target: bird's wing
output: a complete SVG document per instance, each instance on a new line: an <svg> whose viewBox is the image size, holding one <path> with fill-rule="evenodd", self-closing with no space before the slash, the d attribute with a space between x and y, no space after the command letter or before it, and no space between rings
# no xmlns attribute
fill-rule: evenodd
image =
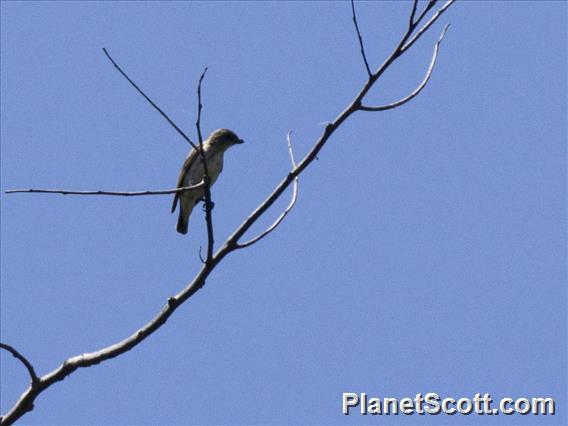
<svg viewBox="0 0 568 426"><path fill-rule="evenodd" d="M195 161L198 157L198 151L194 148L187 157L183 165L177 180L176 188L184 187L183 183L185 176ZM171 211L172 213L175 211L179 197L180 193L176 193L173 202Z"/></svg>

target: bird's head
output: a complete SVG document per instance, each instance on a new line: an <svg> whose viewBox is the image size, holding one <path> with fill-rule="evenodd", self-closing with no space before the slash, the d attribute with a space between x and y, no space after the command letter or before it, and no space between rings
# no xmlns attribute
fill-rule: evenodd
<svg viewBox="0 0 568 426"><path fill-rule="evenodd" d="M228 129L218 129L211 133L206 142L218 148L225 150L234 145L244 143L244 140L240 139L234 132Z"/></svg>

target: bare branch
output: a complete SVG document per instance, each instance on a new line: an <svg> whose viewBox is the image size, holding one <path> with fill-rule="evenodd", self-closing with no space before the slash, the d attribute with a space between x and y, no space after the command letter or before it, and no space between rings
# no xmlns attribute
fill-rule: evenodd
<svg viewBox="0 0 568 426"><path fill-rule="evenodd" d="M284 211L280 215L272 225L263 232L257 236L251 239L244 243L237 243L236 247L240 249L248 247L259 241L266 236L276 229L283 220L296 204L298 191L298 176L294 180L293 192L290 203ZM288 149L292 166L292 170L296 169L296 164L291 143L291 135L292 131L288 131L287 138Z"/></svg>
<svg viewBox="0 0 568 426"><path fill-rule="evenodd" d="M21 353L11 346L0 342L0 348L5 350L9 352L24 365L28 372L31 379L32 385L34 385L39 382L39 378L38 378L32 365Z"/></svg>
<svg viewBox="0 0 568 426"><path fill-rule="evenodd" d="M418 2L418 0L413 0L413 4L411 12L409 19L409 23L408 27L411 28L415 25L414 20L414 18L416 13Z"/></svg>
<svg viewBox="0 0 568 426"><path fill-rule="evenodd" d="M103 48L102 50L113 65L127 80L155 109L159 112L178 133L194 148L196 148L195 144L191 140L169 117L166 113L151 100L138 86L133 80L131 80L128 76L121 68L113 59L108 52L106 48Z"/></svg>
<svg viewBox="0 0 568 426"><path fill-rule="evenodd" d="M440 8L422 28L401 48L401 53L403 53L411 47L436 21L456 0L449 0ZM427 11L431 8L430 4L434 5L436 2L430 2L427 7ZM419 18L422 19L422 16Z"/></svg>
<svg viewBox="0 0 568 426"><path fill-rule="evenodd" d="M418 25L429 11L434 7L437 2L437 0L430 0L423 11L422 12L419 16L417 20L412 23L412 31Z"/></svg>
<svg viewBox="0 0 568 426"><path fill-rule="evenodd" d="M400 106L406 103L411 100L419 94L428 82L432 74L436 61L438 55L439 47L449 27L448 23L444 28L438 40L435 45L433 55L429 67L425 76L423 80L417 88L410 94L404 98L400 100L390 104L379 106L371 106L361 105L359 109L363 111L382 111L392 109Z"/></svg>
<svg viewBox="0 0 568 426"><path fill-rule="evenodd" d="M208 68L206 66L199 79L197 89L198 107L196 123L196 127L198 135L200 155L203 166L205 187L204 191L205 199L205 213L208 240L206 260L205 263L209 265L213 256L214 244L214 234L212 214L213 203L211 199L210 180L206 158L203 146L203 141L200 121L201 123L201 113L203 105L201 99L201 89L202 83Z"/></svg>
<svg viewBox="0 0 568 426"><path fill-rule="evenodd" d="M292 165L292 169L296 168L297 165L295 159L291 142L291 138L292 130L290 130L287 135L287 144L290 157L291 165Z"/></svg>
<svg viewBox="0 0 568 426"><path fill-rule="evenodd" d="M195 123L198 135L198 139L201 147L203 141L200 123L202 107L203 107L201 100L201 88L202 82L208 69L209 68L205 67L198 81L197 93L198 97L198 111L197 116L196 123Z"/></svg>
<svg viewBox="0 0 568 426"><path fill-rule="evenodd" d="M403 43L409 37L406 32L401 41L389 56L365 84L349 105L331 122L326 126L324 131L311 149L293 171L288 174L276 187L272 193L264 200L234 232L225 242L219 251L215 254L214 259L219 261L225 256L237 248L237 242L250 228L273 204L304 169L316 159L318 154L330 137L341 125L345 121L354 113L360 109L362 100L374 84L392 64L397 59L408 49L402 50ZM429 26L442 14L438 12L427 25ZM450 2L444 6L445 10L454 2L450 0ZM424 30L414 38L417 40L424 32Z"/></svg>
<svg viewBox="0 0 568 426"><path fill-rule="evenodd" d="M100 190L92 191L57 190L55 189L15 189L4 191L8 194L15 193L46 193L68 195L98 195L121 196L134 196L157 195L162 195L179 193L200 188L205 185L203 181L195 185L165 190L151 190L131 192L111 191L104 191Z"/></svg>
<svg viewBox="0 0 568 426"><path fill-rule="evenodd" d="M351 0L352 16L352 17L359 41L361 54L365 65L365 67L369 77L371 77L372 73L365 52L363 40L361 35L356 16L355 8L354 4L354 0Z"/></svg>

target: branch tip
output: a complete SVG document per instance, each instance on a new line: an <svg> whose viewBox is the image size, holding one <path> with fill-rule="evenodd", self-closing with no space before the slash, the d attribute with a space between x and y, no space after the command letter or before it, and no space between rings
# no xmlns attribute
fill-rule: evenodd
<svg viewBox="0 0 568 426"><path fill-rule="evenodd" d="M363 41L361 33L359 27L356 15L354 0L351 0L352 18L356 31L360 47L360 52L369 78L373 77L372 76L372 72L369 65L366 55Z"/></svg>
<svg viewBox="0 0 568 426"><path fill-rule="evenodd" d="M447 9L456 1L454 0L448 0L441 8L437 10L427 23L408 41L404 40L405 44L399 49L401 54L407 50L428 30ZM428 3L425 9L421 15L417 20L414 27L418 25L418 24L426 14L436 3L436 1L432 1Z"/></svg>
<svg viewBox="0 0 568 426"><path fill-rule="evenodd" d="M154 101L149 98L146 94L122 69L115 61L108 52L106 48L102 49L108 59L112 64L118 71L146 100L151 106L159 112L162 116L191 146L195 148L195 144L191 140L170 118Z"/></svg>

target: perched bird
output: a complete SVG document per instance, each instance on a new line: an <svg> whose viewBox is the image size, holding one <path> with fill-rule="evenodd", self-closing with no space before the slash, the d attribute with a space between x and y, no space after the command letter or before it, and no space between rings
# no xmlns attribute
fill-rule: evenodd
<svg viewBox="0 0 568 426"><path fill-rule="evenodd" d="M223 155L225 151L233 145L244 143L233 131L226 129L218 129L211 133L209 137L203 142L203 148L206 160L208 175L210 179L210 187L214 184L222 170L223 166ZM180 204L180 210L177 225L177 231L182 234L188 233L188 225L189 217L195 205L204 198L204 188L202 187L194 190L190 190L175 194L172 207L172 214L175 210L179 198ZM177 181L177 188L195 185L200 183L203 179L204 175L203 163L198 150L192 149L185 161L182 168Z"/></svg>

